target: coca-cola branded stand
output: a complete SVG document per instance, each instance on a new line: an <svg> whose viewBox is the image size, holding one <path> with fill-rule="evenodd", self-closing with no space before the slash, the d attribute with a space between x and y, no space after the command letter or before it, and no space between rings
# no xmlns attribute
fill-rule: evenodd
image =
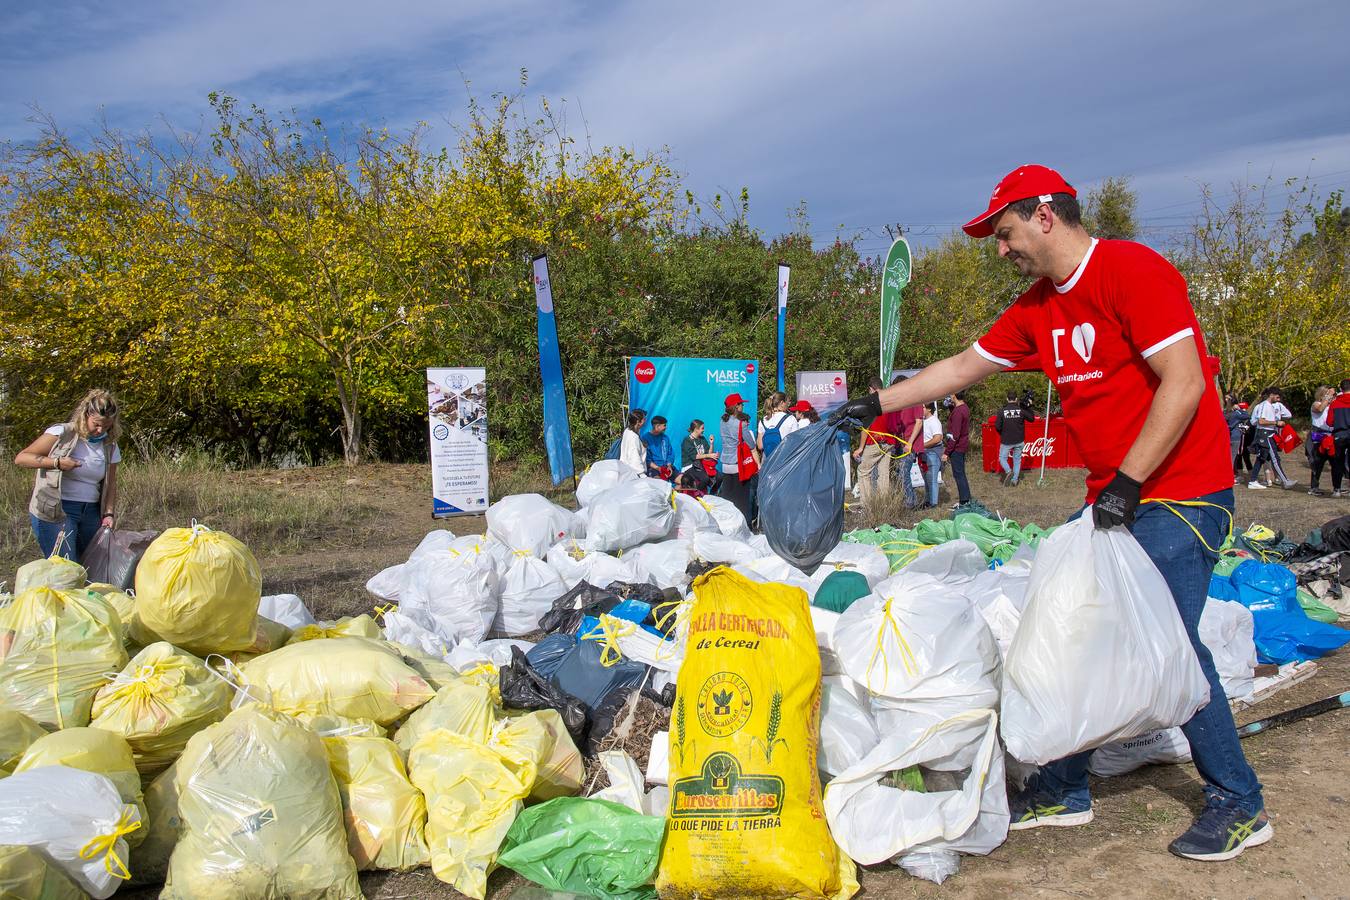
<svg viewBox="0 0 1350 900"><path fill-rule="evenodd" d="M1063 417L1054 417L1049 420L1048 432L1042 419L1026 428L1026 441L1023 445L1022 471L1041 466L1043 460L1046 468L1072 468L1083 467L1083 462L1069 436L1067 422ZM999 434L993 424L994 419L991 415L982 425L982 460L984 470L988 472L998 471Z"/></svg>

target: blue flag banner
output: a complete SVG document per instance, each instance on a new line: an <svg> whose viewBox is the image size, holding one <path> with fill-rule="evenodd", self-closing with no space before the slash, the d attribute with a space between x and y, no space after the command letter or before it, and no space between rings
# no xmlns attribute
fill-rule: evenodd
<svg viewBox="0 0 1350 900"><path fill-rule="evenodd" d="M786 369L785 352L785 336L790 270L790 266L780 262L778 266L777 315L777 390L781 392L785 391L785 373Z"/></svg>
<svg viewBox="0 0 1350 900"><path fill-rule="evenodd" d="M542 384L544 438L551 471L552 483L556 485L574 475L572 447L551 286L548 271L546 255L539 255L533 259L533 276L537 308L538 343Z"/></svg>
<svg viewBox="0 0 1350 900"><path fill-rule="evenodd" d="M678 466L680 444L687 435L690 423L696 418L706 424L706 436L712 441L716 450L721 450L718 432L726 396L737 392L744 400L746 413L757 429L757 402L759 385L758 360L640 357L629 359L628 374L629 407L645 410L648 422L643 431L649 431L652 417L659 415L669 420L667 429Z"/></svg>

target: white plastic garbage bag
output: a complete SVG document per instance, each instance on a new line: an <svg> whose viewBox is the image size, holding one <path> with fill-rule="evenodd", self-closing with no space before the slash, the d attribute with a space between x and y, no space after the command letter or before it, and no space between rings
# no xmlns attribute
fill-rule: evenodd
<svg viewBox="0 0 1350 900"><path fill-rule="evenodd" d="M863 575L871 589L889 576L889 561L883 552L874 546L847 542L841 542L825 556L820 566L810 576L814 593L829 575L837 571L853 571Z"/></svg>
<svg viewBox="0 0 1350 900"><path fill-rule="evenodd" d="M1026 604L1026 596L1030 578L1030 563L1011 561L993 569L987 569L979 574L963 589L970 595L978 610L989 626L997 642L1001 659L1005 658L1018 627Z"/></svg>
<svg viewBox="0 0 1350 900"><path fill-rule="evenodd" d="M642 476L630 466L618 460L600 460L592 465L580 479L575 493L578 505L583 508L591 505L599 495L619 485L636 483Z"/></svg>
<svg viewBox="0 0 1350 900"><path fill-rule="evenodd" d="M818 768L832 777L839 775L865 758L881 739L870 711L843 683L844 679L837 676L830 676L822 679Z"/></svg>
<svg viewBox="0 0 1350 900"><path fill-rule="evenodd" d="M756 550L757 557L765 557L775 555L770 545L766 536L762 534L753 534L747 539L745 539L747 544Z"/></svg>
<svg viewBox="0 0 1350 900"><path fill-rule="evenodd" d="M838 658L835 646L834 635L841 614L820 607L812 606L809 609L815 630L817 647L820 653L822 676L840 675L844 670Z"/></svg>
<svg viewBox="0 0 1350 900"><path fill-rule="evenodd" d="M719 531L697 533L691 542L691 553L694 558L710 563L719 563L731 565L749 562L763 556L757 550L742 540L724 535Z"/></svg>
<svg viewBox="0 0 1350 900"><path fill-rule="evenodd" d="M663 539L669 535L674 521L674 503L670 486L665 481L641 477L637 482L620 485L602 493L586 508L586 536L583 544L589 551L614 552L634 547L647 541Z"/></svg>
<svg viewBox="0 0 1350 900"><path fill-rule="evenodd" d="M594 793L590 797L618 803L644 815L665 817L670 795L665 787L658 787L649 792L644 791L644 778L642 772L632 758L623 750L607 750L599 753L599 760L608 778L609 786Z"/></svg>
<svg viewBox="0 0 1350 900"><path fill-rule="evenodd" d="M807 593L809 600L814 598L816 586L804 572L777 556L772 555L762 557L743 563L735 564L731 568L735 571L755 581L762 582L776 582L798 587Z"/></svg>
<svg viewBox="0 0 1350 900"><path fill-rule="evenodd" d="M389 603L398 603L401 598L401 594L406 581L406 564L398 564L382 570L368 580L365 587L367 591L379 600Z"/></svg>
<svg viewBox="0 0 1350 900"><path fill-rule="evenodd" d="M490 629L498 611L500 586L495 561L485 549L448 550L412 560L407 565L407 582L401 596L400 612L453 645L463 640L477 641L482 639Z"/></svg>
<svg viewBox="0 0 1350 900"><path fill-rule="evenodd" d="M1254 622L1251 610L1238 601L1223 601L1207 597L1198 628L1200 639L1210 651L1216 669L1228 699L1233 700L1249 698L1253 694L1254 669L1257 664L1256 650L1254 642Z"/></svg>
<svg viewBox="0 0 1350 900"><path fill-rule="evenodd" d="M952 583L968 580L987 570L987 564L984 556L977 545L967 539L958 539L920 550L904 568L908 572L929 574L941 581Z"/></svg>
<svg viewBox="0 0 1350 900"><path fill-rule="evenodd" d="M528 554L513 556L500 581L501 592L499 610L493 627L494 631L514 636L525 634L538 629L540 617L550 610L554 601L568 591L562 579L550 565L542 559Z"/></svg>
<svg viewBox="0 0 1350 900"><path fill-rule="evenodd" d="M568 591L582 580L597 587L606 587L613 582L635 583L643 581L632 561L626 558L622 560L606 553L586 551L577 540L568 540L555 545L547 552L546 561L559 575Z"/></svg>
<svg viewBox="0 0 1350 900"><path fill-rule="evenodd" d="M905 570L878 584L873 594L859 600L842 613L834 635L835 650L846 674L875 694L902 703L885 705L896 710L918 702L937 720L963 710L997 707L999 694L999 659L996 644L985 622L961 590L923 574L909 574ZM878 724L883 735L890 731L878 709Z"/></svg>
<svg viewBox="0 0 1350 900"><path fill-rule="evenodd" d="M744 516L732 502L720 497L709 494L697 500L712 516L722 534L746 541L752 540L752 533ZM765 555L773 551L767 550Z"/></svg>
<svg viewBox="0 0 1350 900"><path fill-rule="evenodd" d="M383 613L381 620L385 639L439 659L445 656L454 646L453 642L449 642L433 631L421 625L395 608Z"/></svg>
<svg viewBox="0 0 1350 900"><path fill-rule="evenodd" d="M997 735L997 712L982 708L957 714L915 735L902 732L883 735L878 743L860 762L836 776L824 790L824 809L835 842L857 862L871 865L899 856L898 863L904 867L906 856L917 853L915 875L928 871L951 873L954 859L939 857L941 862L935 865L932 853L988 854L1006 839L1009 821L1003 762ZM881 784L884 775L901 770L918 765L925 779L926 791L906 790Z"/></svg>
<svg viewBox="0 0 1350 900"><path fill-rule="evenodd" d="M262 596L259 603L258 615L294 630L310 625L316 625L317 621L298 595L292 594Z"/></svg>
<svg viewBox="0 0 1350 900"><path fill-rule="evenodd" d="M477 642L464 642L455 647L445 658L445 662L461 675L481 666L491 665L501 669L512 662L511 648L516 647L526 652L534 646L532 642L516 639L494 639Z"/></svg>
<svg viewBox="0 0 1350 900"><path fill-rule="evenodd" d="M1157 731L1138 737L1100 747L1093 751L1088 760L1088 768L1091 773L1101 777L1121 775L1150 764L1173 764L1191 761L1190 745L1180 727L1176 727Z"/></svg>
<svg viewBox="0 0 1350 900"><path fill-rule="evenodd" d="M578 529L576 514L557 505L538 494L519 494L505 497L490 506L486 514L488 534L513 550L526 550L541 558L545 556L549 548L559 541L575 535Z"/></svg>
<svg viewBox="0 0 1350 900"><path fill-rule="evenodd" d="M681 539L690 540L699 532L720 532L717 521L699 500L683 493L675 492L674 499L676 505L672 536Z"/></svg>
<svg viewBox="0 0 1350 900"><path fill-rule="evenodd" d="M1077 520L1063 526L1039 543L1022 621L1008 651L1003 681L1002 730L1009 752L1022 761L1043 764L1083 750L1184 723L1208 701L1208 687L1165 580L1133 536L1123 528L1096 530L1089 510Z"/></svg>
<svg viewBox="0 0 1350 900"><path fill-rule="evenodd" d="M444 529L438 529L428 532L410 554L408 560L410 562L422 558L441 554L450 548L459 538L451 531ZM481 538L481 536L469 536L473 538Z"/></svg>
<svg viewBox="0 0 1350 900"><path fill-rule="evenodd" d="M107 776L59 765L45 766L0 779L0 845L32 846L97 900L111 896L127 877L128 848L125 835L143 827L137 807L123 802L116 787Z"/></svg>
<svg viewBox="0 0 1350 900"><path fill-rule="evenodd" d="M682 590L690 581L687 571L692 556L690 540L673 539L654 543L644 544L624 554L623 560L633 567L639 581L646 581L660 588L673 588Z"/></svg>

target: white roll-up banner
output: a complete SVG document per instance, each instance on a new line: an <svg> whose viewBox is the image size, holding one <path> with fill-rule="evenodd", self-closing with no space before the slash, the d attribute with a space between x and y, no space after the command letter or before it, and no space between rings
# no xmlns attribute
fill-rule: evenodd
<svg viewBox="0 0 1350 900"><path fill-rule="evenodd" d="M430 455L433 483L433 517L442 517L482 513L488 507L489 477L487 438L488 422L486 403L486 373L484 368L427 368L427 383L430 439Z"/></svg>

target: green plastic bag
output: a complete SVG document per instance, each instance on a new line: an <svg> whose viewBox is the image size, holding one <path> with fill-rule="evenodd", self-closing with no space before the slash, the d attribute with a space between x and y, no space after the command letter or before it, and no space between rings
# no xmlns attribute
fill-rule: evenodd
<svg viewBox="0 0 1350 900"><path fill-rule="evenodd" d="M1319 600L1315 595L1301 587L1297 589L1296 598L1300 606L1308 618L1327 624L1337 624L1339 617L1339 613Z"/></svg>
<svg viewBox="0 0 1350 900"><path fill-rule="evenodd" d="M657 896L652 882L658 861L665 824L664 818L642 815L623 805L604 800L562 797L528 808L519 815L507 833L497 863L546 888L609 900L644 900Z"/></svg>
<svg viewBox="0 0 1350 900"><path fill-rule="evenodd" d="M843 613L855 602L869 594L870 590L865 576L857 571L834 571L823 580L812 602L813 606L837 613Z"/></svg>

